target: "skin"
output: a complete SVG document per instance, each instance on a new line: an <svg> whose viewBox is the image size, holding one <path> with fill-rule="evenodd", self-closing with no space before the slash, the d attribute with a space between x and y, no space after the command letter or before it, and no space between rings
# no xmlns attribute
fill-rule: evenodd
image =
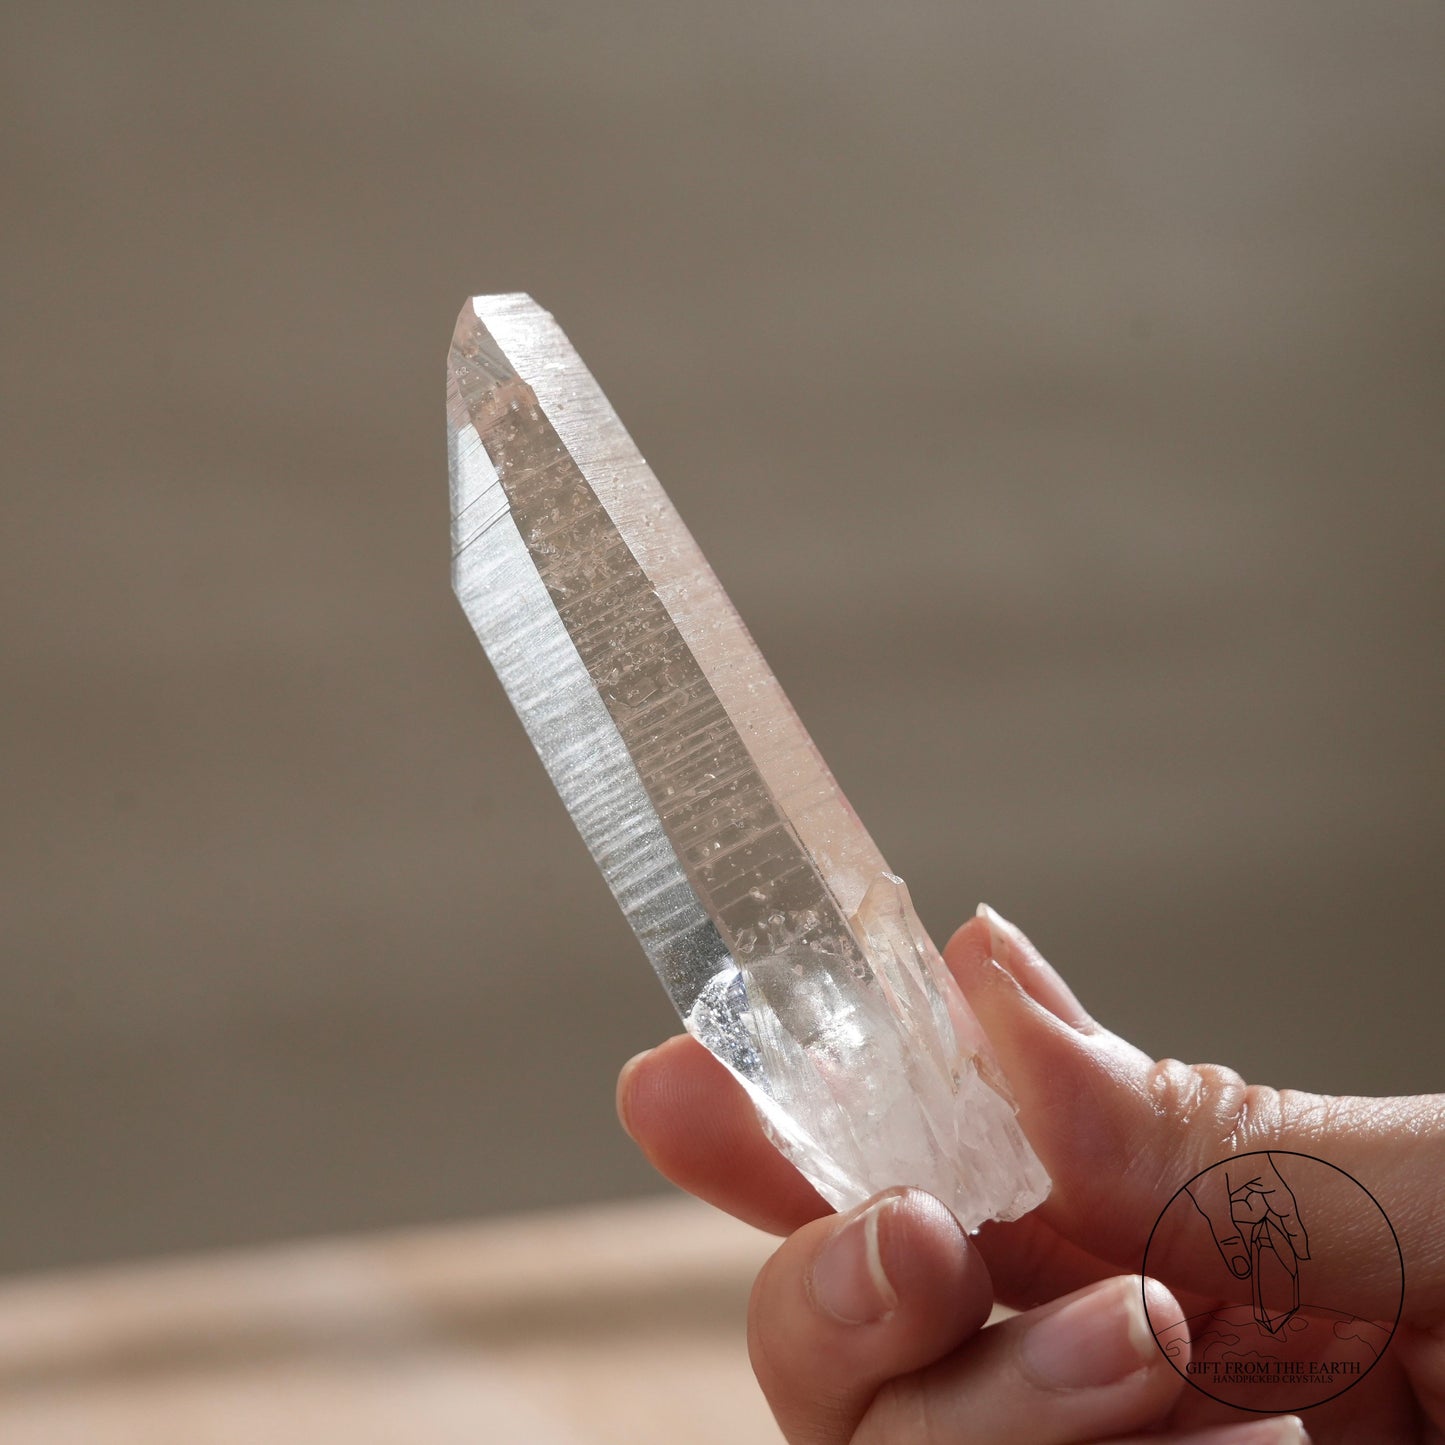
<svg viewBox="0 0 1445 1445"><path fill-rule="evenodd" d="M757 1227L787 1237L757 1278L749 1311L749 1345L755 1373L791 1445L977 1445L1184 1441L1205 1445L1261 1445L1273 1441L1445 1441L1445 1095L1387 1099L1329 1097L1249 1085L1227 1068L1154 1060L1095 1021L1019 929L986 910L954 935L943 957L989 1036L1018 1103L1021 1122L1054 1181L1047 1203L1018 1222L988 1225L970 1240L940 1203L917 1191L891 1191L838 1216L766 1140L740 1087L700 1045L680 1035L628 1063L618 1083L622 1124L654 1166L677 1186ZM1381 1362L1355 1389L1308 1411L1308 1423L1246 1415L1188 1387L1140 1331L1138 1271L1151 1226L1175 1188L1225 1156L1256 1149L1317 1155L1369 1184L1398 1234L1407 1280L1401 1325ZM1167 1272L1179 1304L1150 1280L1150 1308L1192 1313L1209 1296L1210 1280L1188 1275L1219 1264L1203 1253ZM1377 1249L1352 1259L1347 1246L1332 1252L1357 1287L1374 1287L1389 1314L1392 1282ZM1349 1222L1327 1200L1311 1202L1310 1239L1349 1240ZM1020 1312L987 1325L995 1304Z"/></svg>

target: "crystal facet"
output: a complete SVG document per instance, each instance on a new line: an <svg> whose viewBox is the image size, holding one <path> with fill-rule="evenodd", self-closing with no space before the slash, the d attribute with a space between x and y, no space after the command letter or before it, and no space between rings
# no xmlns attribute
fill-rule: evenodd
<svg viewBox="0 0 1445 1445"><path fill-rule="evenodd" d="M595 382L553 319L525 294L476 297L461 310L448 361L454 589L561 795L688 1029L742 1081L775 1143L833 1205L847 1207L890 1185L921 1186L947 1202L964 1226L1020 1216L1047 1196L1048 1179L1019 1128L979 1028L917 919L902 880L893 875L842 794L698 548Z"/></svg>

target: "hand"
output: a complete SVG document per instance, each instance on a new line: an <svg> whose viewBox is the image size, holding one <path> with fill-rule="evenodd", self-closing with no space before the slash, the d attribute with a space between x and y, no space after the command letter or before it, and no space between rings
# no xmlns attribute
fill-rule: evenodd
<svg viewBox="0 0 1445 1445"><path fill-rule="evenodd" d="M1310 1259L1308 1241L1292 1191L1280 1175L1272 1157L1249 1155L1236 1167L1214 1169L1185 1185L1195 1206L1207 1222L1224 1263L1239 1280L1250 1276L1251 1264L1246 1236L1262 1224L1272 1228L1291 1262Z"/></svg>
<svg viewBox="0 0 1445 1445"><path fill-rule="evenodd" d="M1330 1098L1248 1085L1226 1068L1153 1060L1091 1019L1062 980L1017 929L985 910L951 939L944 959L991 1039L1017 1099L1021 1121L1054 1181L1050 1199L1022 1221L989 1224L970 1242L942 1204L916 1191L890 1191L839 1217L768 1143L742 1090L701 1046L681 1035L630 1062L618 1083L622 1123L660 1172L683 1188L761 1228L789 1236L759 1275L750 1305L749 1342L754 1368L786 1438L795 1445L992 1445L1164 1440L1239 1445L1305 1438L1297 1421L1250 1417L1189 1388L1159 1352L1141 1310L1138 1271L1152 1224L1179 1185L1225 1156L1267 1149L1314 1154L1368 1182L1397 1231L1407 1271L1403 1322L1381 1363L1355 1388L1309 1412L1315 1442L1445 1441L1445 1096L1394 1099ZM1309 1241L1287 1185L1258 1181L1301 1260ZM1238 1211L1208 1197L1200 1206L1228 1262L1239 1255ZM1349 1223L1312 1204L1308 1229L1318 1239L1348 1239ZM1182 1308L1152 1279L1146 1285L1151 1313ZM1347 1259L1352 1280L1370 1285L1379 1260ZM1218 1285L1200 1261L1200 1279L1184 1282L1205 1297ZM996 1301L1022 1313L985 1326Z"/></svg>

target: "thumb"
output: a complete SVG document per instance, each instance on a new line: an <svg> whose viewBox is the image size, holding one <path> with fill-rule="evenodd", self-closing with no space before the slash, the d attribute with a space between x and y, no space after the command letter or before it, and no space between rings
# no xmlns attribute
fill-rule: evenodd
<svg viewBox="0 0 1445 1445"><path fill-rule="evenodd" d="M936 1362L979 1331L989 1314L993 1295L986 1268L955 1219L940 1202L918 1191L892 1190L847 1213L815 1220L796 1231L766 1263L756 1282L749 1307L749 1353L761 1387L786 1439L815 1445L841 1445L854 1439L860 1423L884 1385Z"/></svg>
<svg viewBox="0 0 1445 1445"><path fill-rule="evenodd" d="M1373 1194L1397 1235L1406 1273L1405 1317L1428 1326L1445 1322L1445 1197L1437 1186L1445 1171L1445 1095L1383 1099L1332 1097L1246 1084L1232 1069L1153 1059L1089 1018L1065 984L1020 931L989 911L959 930L945 950L945 958L989 1038L1018 1103L1021 1123L1053 1179L1053 1192L1037 1213L1060 1235L1121 1269L1139 1269L1150 1231L1178 1189L1226 1157L1265 1149L1315 1155L1358 1180ZM1362 1239L1358 1193L1336 1200L1309 1198L1310 1236L1351 1278L1393 1315L1399 1299L1399 1263ZM1168 1273L1170 1283L1211 1295L1219 1285L1218 1265L1201 1258ZM1222 1225L1230 1210L1211 1203L1203 1212Z"/></svg>

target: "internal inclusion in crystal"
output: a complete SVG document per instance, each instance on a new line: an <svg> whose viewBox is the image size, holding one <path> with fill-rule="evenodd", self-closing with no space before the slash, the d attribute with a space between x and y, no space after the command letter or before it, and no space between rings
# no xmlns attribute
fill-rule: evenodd
<svg viewBox="0 0 1445 1445"><path fill-rule="evenodd" d="M886 873L877 880L851 921L874 967L778 934L752 945L704 986L686 1020L687 1029L742 1080L776 1144L802 1167L824 1198L843 1209L874 1193L879 1177L912 1180L925 1160L980 1176L1011 1170L1025 1183L1017 1198L1000 1208L997 1217L1011 1217L1036 1203L1028 1191L1048 1188L1042 1172L1010 1119L997 1128L999 1082L980 1078L976 1058L960 1051L951 1003L957 992L939 976L936 953L918 926L903 880Z"/></svg>
<svg viewBox="0 0 1445 1445"><path fill-rule="evenodd" d="M527 297L478 298L460 318L449 369L456 591L564 799L690 1030L744 1082L774 1140L833 1204L846 1207L889 1185L915 1184L943 1198L966 1226L1022 1214L1045 1196L1048 1183L995 1079L983 1079L984 1040L911 908L905 887L886 869L641 457L556 325Z"/></svg>

